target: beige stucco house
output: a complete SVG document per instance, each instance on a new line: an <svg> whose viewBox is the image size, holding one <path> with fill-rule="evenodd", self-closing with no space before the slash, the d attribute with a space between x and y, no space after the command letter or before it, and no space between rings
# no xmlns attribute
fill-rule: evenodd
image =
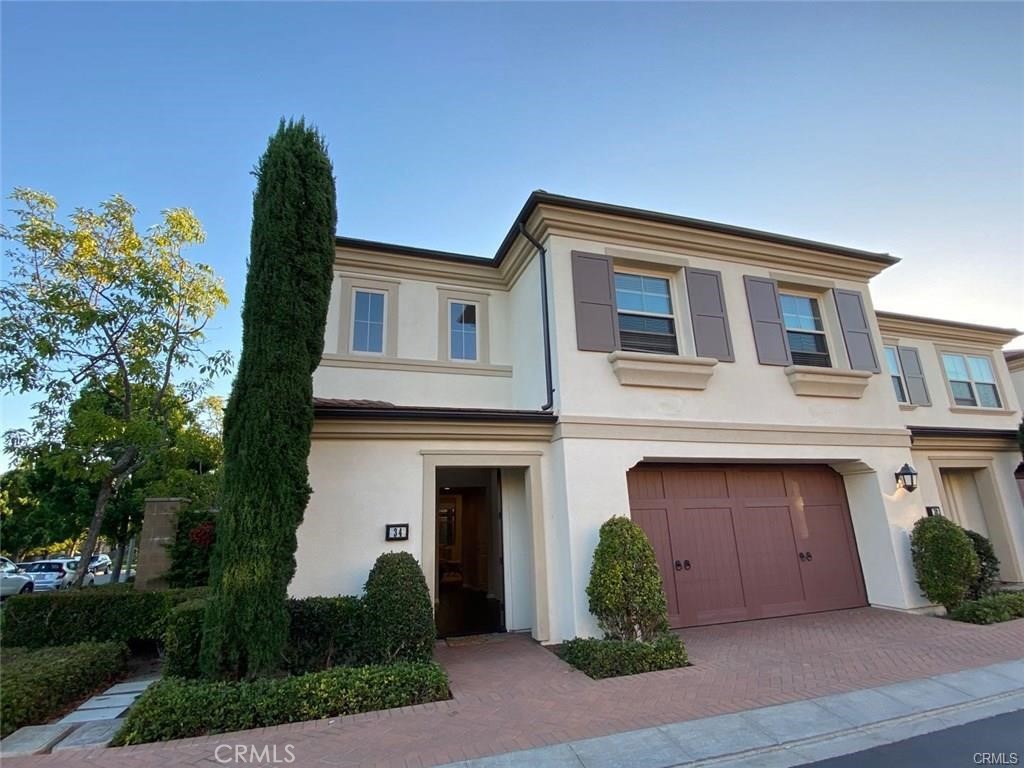
<svg viewBox="0 0 1024 768"><path fill-rule="evenodd" d="M310 461L311 500L300 530L293 595L357 593L379 552L406 549L422 562L442 634L522 630L547 643L596 632L585 592L600 524L613 515L629 515L648 532L660 563L673 626L679 627L869 605L901 610L928 609L915 583L907 539L914 522L926 514L942 514L990 536L1002 563L1002 580L1024 582L1024 512L1014 476L1020 406L1001 350L1019 331L875 311L869 280L898 261L887 255L675 216L534 192L491 260L339 237L323 362L314 375L317 417ZM917 471L915 480L896 479L904 465Z"/></svg>

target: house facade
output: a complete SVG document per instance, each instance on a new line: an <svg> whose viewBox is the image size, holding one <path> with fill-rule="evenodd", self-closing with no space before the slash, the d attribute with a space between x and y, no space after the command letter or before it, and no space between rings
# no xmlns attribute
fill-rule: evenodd
<svg viewBox="0 0 1024 768"><path fill-rule="evenodd" d="M313 376L316 414L310 462L311 501L300 529L293 595L358 593L373 561L384 550L409 550L423 565L442 635L504 630L527 631L544 643L597 633L585 592L599 527L611 515L628 515L645 530L659 560L673 627L682 627L867 605L903 610L929 609L915 582L907 538L916 519L941 513L992 538L1006 582L1024 582L1024 511L1014 476L1020 406L1001 350L1019 331L875 311L869 280L898 261L891 256L708 222L535 192L526 203L492 260L339 237L323 361ZM917 476L896 479L904 466Z"/></svg>

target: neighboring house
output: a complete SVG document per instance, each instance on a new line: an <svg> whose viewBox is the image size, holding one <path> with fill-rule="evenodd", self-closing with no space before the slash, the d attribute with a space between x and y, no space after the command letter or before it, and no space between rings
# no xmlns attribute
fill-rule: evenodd
<svg viewBox="0 0 1024 768"><path fill-rule="evenodd" d="M1004 351L1004 356L1010 375L1012 385L1017 395L1018 403L1024 403L1024 349ZM1016 471L1018 486L1023 499L1024 497L1024 461L1022 461ZM1024 429L1023 424L1020 429Z"/></svg>
<svg viewBox="0 0 1024 768"><path fill-rule="evenodd" d="M299 533L294 595L355 593L379 552L402 548L420 559L434 600L441 634L525 629L545 643L597 632L585 593L600 524L613 515L629 515L649 534L661 568L673 627L678 627L866 605L909 610L928 608L915 582L907 537L928 508L991 536L1007 582L1024 582L1024 512L1012 473L1020 461L1016 433L1021 411L1000 349L1020 332L874 311L868 281L898 260L891 256L686 218L534 192L491 260L339 237L323 362L314 375L316 419L310 462L311 500ZM917 492L908 492L894 477L907 464L917 470Z"/></svg>

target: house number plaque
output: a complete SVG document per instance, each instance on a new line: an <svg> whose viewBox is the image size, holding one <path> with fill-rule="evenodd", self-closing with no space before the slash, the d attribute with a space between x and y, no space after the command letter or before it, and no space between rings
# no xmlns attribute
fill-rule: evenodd
<svg viewBox="0 0 1024 768"><path fill-rule="evenodd" d="M385 537L386 541L407 541L409 537L409 523L400 523L398 524L386 524L385 529Z"/></svg>

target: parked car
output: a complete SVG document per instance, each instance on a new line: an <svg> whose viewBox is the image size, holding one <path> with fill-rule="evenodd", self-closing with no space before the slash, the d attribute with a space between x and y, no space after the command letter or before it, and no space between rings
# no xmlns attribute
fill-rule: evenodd
<svg viewBox="0 0 1024 768"><path fill-rule="evenodd" d="M25 573L31 577L34 584L34 591L50 591L69 588L75 580L78 561L70 559L54 559L37 561L26 564ZM95 578L92 573L88 573L83 584L87 586L94 586Z"/></svg>
<svg viewBox="0 0 1024 768"><path fill-rule="evenodd" d="M100 554L98 555L93 555L90 560L90 572L96 574L108 574L112 569L112 561L108 554Z"/></svg>
<svg viewBox="0 0 1024 768"><path fill-rule="evenodd" d="M31 593L34 589L34 582L30 577L20 572L18 566L8 558L0 556L0 600L13 595Z"/></svg>

